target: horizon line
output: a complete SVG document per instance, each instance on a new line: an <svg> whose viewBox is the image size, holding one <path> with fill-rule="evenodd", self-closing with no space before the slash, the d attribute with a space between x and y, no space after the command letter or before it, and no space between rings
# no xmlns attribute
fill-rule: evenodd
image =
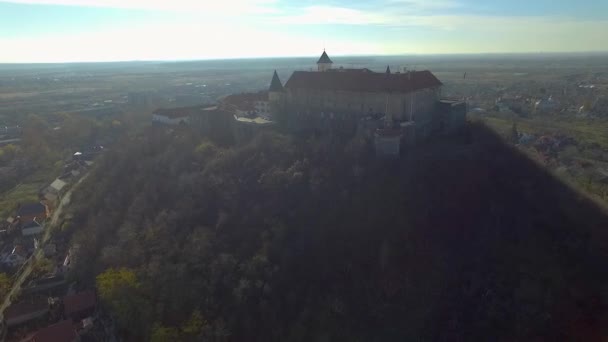
<svg viewBox="0 0 608 342"><path fill-rule="evenodd" d="M49 65L72 64L101 64L105 63L109 64L114 63L153 63L170 62L174 63L193 62L243 60L266 59L291 59L315 57L317 55L302 55L298 56L266 56L244 57L218 57L206 58L184 59L143 59L121 60L77 61L39 62L0 62L0 66L15 65ZM525 52L473 52L469 53L465 52L445 53L414 53L392 54L331 54L335 57L404 57L427 56L475 56L520 55L597 55L608 54L608 50L597 50L593 51L541 51L535 52L531 51Z"/></svg>

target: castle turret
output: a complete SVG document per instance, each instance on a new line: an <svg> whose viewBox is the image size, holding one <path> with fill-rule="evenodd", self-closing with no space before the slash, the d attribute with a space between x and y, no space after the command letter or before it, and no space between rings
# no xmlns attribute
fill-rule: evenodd
<svg viewBox="0 0 608 342"><path fill-rule="evenodd" d="M270 86L268 90L268 96L270 113L272 117L276 118L278 114L281 110L284 91L284 88L275 69Z"/></svg>
<svg viewBox="0 0 608 342"><path fill-rule="evenodd" d="M328 70L331 69L333 63L324 50L320 58L317 62L318 67L318 71L323 72Z"/></svg>
<svg viewBox="0 0 608 342"><path fill-rule="evenodd" d="M283 86L280 80L276 71L275 69L271 83L269 89L269 100L270 102L277 101L279 100L282 92L284 91Z"/></svg>

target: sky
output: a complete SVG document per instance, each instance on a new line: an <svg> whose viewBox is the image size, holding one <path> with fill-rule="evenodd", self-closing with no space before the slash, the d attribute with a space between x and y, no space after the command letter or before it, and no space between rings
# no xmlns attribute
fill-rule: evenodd
<svg viewBox="0 0 608 342"><path fill-rule="evenodd" d="M325 48L330 55L388 55L481 53L568 52L608 51L608 0L329 0L7 0L0 0L0 63L150 60L183 60L229 58L316 56Z"/></svg>

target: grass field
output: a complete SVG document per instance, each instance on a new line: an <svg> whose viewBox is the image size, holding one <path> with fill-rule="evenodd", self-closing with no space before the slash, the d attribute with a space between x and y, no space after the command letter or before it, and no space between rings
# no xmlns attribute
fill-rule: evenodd
<svg viewBox="0 0 608 342"><path fill-rule="evenodd" d="M608 120L594 119L593 120L587 119L568 118L568 119L556 117L552 118L533 118L529 119L523 118L514 119L517 124L518 131L533 134L560 133L568 135L573 137L580 142L589 143L598 143L603 149L608 149ZM483 120L486 124L500 133L504 134L509 133L513 123L512 119L497 117L484 117Z"/></svg>
<svg viewBox="0 0 608 342"><path fill-rule="evenodd" d="M50 184L57 175L56 171L49 172L48 170L37 172L26 177L15 187L3 193L0 193L0 220L4 220L9 216L13 214L18 204L27 202L38 201L38 193L43 187Z"/></svg>

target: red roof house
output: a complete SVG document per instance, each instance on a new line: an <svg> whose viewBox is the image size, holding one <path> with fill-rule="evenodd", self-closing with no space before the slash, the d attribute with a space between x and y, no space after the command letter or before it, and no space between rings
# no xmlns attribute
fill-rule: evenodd
<svg viewBox="0 0 608 342"><path fill-rule="evenodd" d="M94 290L88 290L74 294L63 297L64 313L67 318L71 318L74 320L80 320L87 317L92 315L95 311L97 303L97 299Z"/></svg>
<svg viewBox="0 0 608 342"><path fill-rule="evenodd" d="M65 320L58 323L49 326L40 330L31 338L30 342L73 342L80 341L79 335L76 332L71 321Z"/></svg>

